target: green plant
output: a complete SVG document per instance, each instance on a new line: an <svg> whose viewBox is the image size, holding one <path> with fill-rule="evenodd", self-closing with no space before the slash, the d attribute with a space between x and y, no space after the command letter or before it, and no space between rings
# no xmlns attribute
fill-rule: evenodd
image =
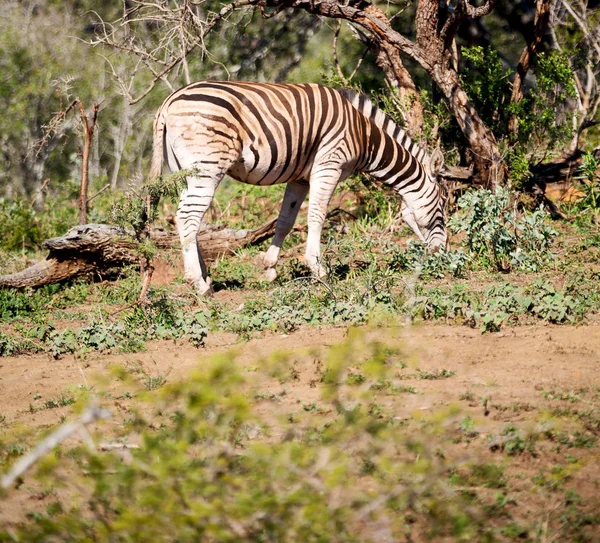
<svg viewBox="0 0 600 543"><path fill-rule="evenodd" d="M497 133L505 131L503 125L507 120L502 114L504 104L509 96L509 78L511 74L510 70L504 70L503 64L498 53L490 47L473 46L473 47L462 47L462 55L470 62L462 77L463 87L476 107L482 114L487 125Z"/></svg>
<svg viewBox="0 0 600 543"><path fill-rule="evenodd" d="M493 450L501 450L510 456L520 454L527 451L534 456L536 455L535 448L535 442L538 436L535 433L524 437L519 429L513 425L507 425L503 431L501 437L497 439L490 435L490 448Z"/></svg>
<svg viewBox="0 0 600 543"><path fill-rule="evenodd" d="M443 369L427 370L423 370L417 369L417 375L418 379L427 380L440 380L449 378L457 374L456 372Z"/></svg>
<svg viewBox="0 0 600 543"><path fill-rule="evenodd" d="M574 297L557 290L552 284L537 279L531 286L530 293L534 295L534 300L531 312L547 321L555 323L570 322L574 322L582 317L583 309Z"/></svg>
<svg viewBox="0 0 600 543"><path fill-rule="evenodd" d="M454 233L462 232L465 236L464 243L470 253L478 258L482 265L501 271L507 271L512 268L528 271L539 271L543 265L549 262L552 256L549 250L556 233L553 229L544 224L547 214L541 207L532 213L518 213L515 207L511 209L511 197L507 189L498 187L495 194L485 189L469 191L462 196L457 203L461 211L453 216L447 224Z"/></svg>
<svg viewBox="0 0 600 543"><path fill-rule="evenodd" d="M578 170L578 175L574 178L579 181L578 186L584 195L576 204L579 209L589 210L597 220L598 214L600 214L600 161L593 153L589 152L582 155L582 162Z"/></svg>

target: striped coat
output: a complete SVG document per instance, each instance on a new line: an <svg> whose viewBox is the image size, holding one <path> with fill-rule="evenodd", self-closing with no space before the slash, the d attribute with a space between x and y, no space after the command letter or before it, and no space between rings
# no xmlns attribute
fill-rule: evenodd
<svg viewBox="0 0 600 543"><path fill-rule="evenodd" d="M283 241L292 228L303 200L309 194L308 233L305 262L315 274L323 275L320 259L320 237L329 202L337 184L354 172L365 172L396 190L402 198L403 217L423 242L433 250L445 246L444 199L440 186L434 181L436 156L431 158L411 141L407 134L364 96L353 91L337 90L313 84L274 84L208 81L190 85L175 92L167 98L157 113L154 126L154 149L151 177L160 177L165 159L171 171L190 170L186 188L182 193L176 221L182 244L185 274L201 294L210 290L210 282L205 265L196 243L196 235L218 185L225 174L245 183L260 185L287 183L273 242L263 258L267 277L272 279L276 277L275 267Z"/></svg>

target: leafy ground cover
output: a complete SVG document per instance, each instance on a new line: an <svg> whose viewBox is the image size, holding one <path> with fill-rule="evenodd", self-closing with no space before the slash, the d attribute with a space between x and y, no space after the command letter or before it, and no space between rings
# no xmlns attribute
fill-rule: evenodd
<svg viewBox="0 0 600 543"><path fill-rule="evenodd" d="M276 284L262 282L258 261L258 249L249 249L219 260L211 269L216 291L232 292L229 303L220 299L198 300L179 278L153 289L150 304L143 308L133 305L140 288L136 270L126 270L118 280L47 287L36 291L0 291L0 314L5 325L0 330L0 355L45 352L57 357L70 353L82 355L91 350L127 352L140 351L148 340L186 338L200 347L207 333L218 330L236 332L242 339L265 330L292 331L303 325L343 325L411 318L452 322L480 328L482 332L494 332L513 324L539 322L575 324L594 316L600 308L599 234L594 223L565 225L551 226L542 207L527 213L510 207L508 193L500 189L495 196L487 191L468 192L457 204L464 212L455 213L449 225L457 236L452 249L428 255L420 244L391 233L378 220L331 221L323 259L328 275L322 282L311 278L297 256L302 249L302 232L289 242Z"/></svg>

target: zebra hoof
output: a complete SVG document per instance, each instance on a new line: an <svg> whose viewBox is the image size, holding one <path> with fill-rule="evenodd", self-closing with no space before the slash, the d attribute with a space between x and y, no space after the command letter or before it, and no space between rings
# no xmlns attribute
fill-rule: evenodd
<svg viewBox="0 0 600 543"><path fill-rule="evenodd" d="M266 270L273 269L277 262L277 258L273 258L272 256L269 256L268 252L263 252L258 255L256 260L256 264Z"/></svg>
<svg viewBox="0 0 600 543"><path fill-rule="evenodd" d="M324 279L327 275L325 268L321 266L317 266L315 267L311 267L311 273L314 278L319 279Z"/></svg>
<svg viewBox="0 0 600 543"><path fill-rule="evenodd" d="M209 297L214 294L214 290L210 278L205 279L207 280L194 281L194 286L199 296L204 297Z"/></svg>
<svg viewBox="0 0 600 543"><path fill-rule="evenodd" d="M267 268L269 269L265 269L264 274L263 276L265 280L269 282L273 282L275 281L277 277L277 273L275 269L276 268Z"/></svg>

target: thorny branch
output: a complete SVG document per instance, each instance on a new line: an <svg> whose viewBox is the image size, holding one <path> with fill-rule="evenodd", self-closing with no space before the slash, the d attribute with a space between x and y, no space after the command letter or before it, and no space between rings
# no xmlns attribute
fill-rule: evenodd
<svg viewBox="0 0 600 543"><path fill-rule="evenodd" d="M44 127L44 132L42 136L32 147L32 151L36 157L39 156L40 152L47 146L49 142L58 132L68 114L77 104L80 100L76 98L64 109L55 114L53 118Z"/></svg>
<svg viewBox="0 0 600 543"><path fill-rule="evenodd" d="M174 10L160 3L138 2L134 9L125 12L124 16L112 26L102 21L100 23L101 33L99 37L91 41L91 45L98 46L102 45L134 54L149 69L153 76L151 81L142 92L134 97L131 92L131 82L126 84L113 68L113 74L118 78L123 93L131 105L138 103L150 93L158 81L163 79L175 68L184 62L188 55L198 47L202 48L203 54L208 54L204 42L205 38L218 24L226 19L236 10L252 4L254 0L237 0L222 8L218 13L208 13L204 20L190 8L201 4L191 2L185 3L178 9ZM139 46L127 31L133 23L160 24L164 34L156 47L149 51ZM179 46L174 46L176 52L170 50L171 45L179 41ZM163 68L156 71L152 66L153 62ZM120 40L120 32L125 33L125 41ZM149 13L142 13L143 9L149 9ZM158 14L152 14L154 9ZM137 17L131 17L135 13Z"/></svg>
<svg viewBox="0 0 600 543"><path fill-rule="evenodd" d="M598 123L596 118L600 107L600 86L598 82L600 73L600 27L594 24L590 11L585 2L579 2L573 3L569 0L552 0L550 32L554 46L559 52L566 53L561 44L561 37L564 33L573 34L573 27L577 27L583 35L577 45L578 50L586 50L586 61L582 64L578 56L566 55L575 83L577 111L573 113L572 123L573 137L568 150L570 154L574 153L579 144L579 138L582 132Z"/></svg>

